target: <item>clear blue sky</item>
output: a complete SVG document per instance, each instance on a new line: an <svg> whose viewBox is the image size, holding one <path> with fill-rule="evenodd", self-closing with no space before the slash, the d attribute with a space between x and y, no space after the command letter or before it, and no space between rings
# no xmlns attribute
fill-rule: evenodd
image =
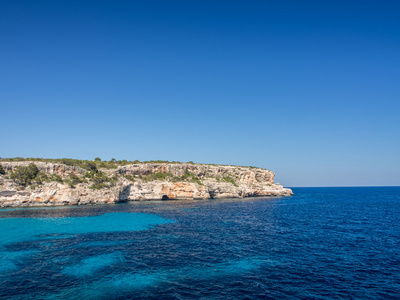
<svg viewBox="0 0 400 300"><path fill-rule="evenodd" d="M277 181L287 186L375 185L400 185L400 1L337 0L299 1L272 0L188 1L28 1L0 0L0 157L91 158L99 156L103 159L171 160L258 166L274 170Z"/></svg>

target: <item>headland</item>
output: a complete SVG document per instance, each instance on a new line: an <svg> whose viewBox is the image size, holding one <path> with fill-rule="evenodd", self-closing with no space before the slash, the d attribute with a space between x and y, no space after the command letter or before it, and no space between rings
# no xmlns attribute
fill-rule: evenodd
<svg viewBox="0 0 400 300"><path fill-rule="evenodd" d="M275 174L271 171L262 168L238 166L171 162L162 161L134 162L112 160L108 161L102 161L97 158L93 161L66 159L13 158L0 160L0 207L74 205L116 203L130 201L163 200L230 198L257 197L262 196L289 196L293 194L291 190L274 181Z"/></svg>

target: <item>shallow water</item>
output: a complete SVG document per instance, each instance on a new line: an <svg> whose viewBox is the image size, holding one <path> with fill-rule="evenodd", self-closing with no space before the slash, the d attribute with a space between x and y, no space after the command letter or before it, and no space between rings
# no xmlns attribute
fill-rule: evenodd
<svg viewBox="0 0 400 300"><path fill-rule="evenodd" d="M400 295L400 187L386 188L295 188L293 197L214 200L200 201L177 201L73 207L0 210L0 282L0 298L15 299L143 299L199 298L208 299L274 299L278 298L299 299L398 299Z"/></svg>

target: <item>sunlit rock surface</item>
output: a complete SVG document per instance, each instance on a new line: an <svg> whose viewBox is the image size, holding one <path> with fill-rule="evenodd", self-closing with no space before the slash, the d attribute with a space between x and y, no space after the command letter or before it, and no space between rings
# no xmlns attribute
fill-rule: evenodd
<svg viewBox="0 0 400 300"><path fill-rule="evenodd" d="M34 185L23 188L11 180L8 175L18 166L26 166L32 162L26 161L22 162L1 162L6 174L0 176L0 207L15 206L36 206L98 204L114 203L130 201L189 199L232 198L267 196L288 196L293 194L291 190L283 187L279 184L274 183L274 173L268 170L250 167L191 164L145 163L128 165L112 169L100 169L108 176L116 176L117 180L112 187L97 189L91 188L91 183L80 183L71 188L67 183L51 182L45 182L40 185ZM66 180L71 173L81 177L87 171L79 167L45 162L33 162L41 172L48 174L55 174ZM169 174L161 180L149 180L144 177L156 173ZM175 180L189 173L197 178L195 180Z"/></svg>

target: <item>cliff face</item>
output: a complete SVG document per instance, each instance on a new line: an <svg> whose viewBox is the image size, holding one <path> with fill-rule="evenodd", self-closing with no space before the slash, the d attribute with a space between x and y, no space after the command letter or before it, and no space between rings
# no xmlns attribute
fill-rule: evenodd
<svg viewBox="0 0 400 300"><path fill-rule="evenodd" d="M0 206L34 206L57 205L92 204L114 203L128 201L184 199L234 198L260 196L287 196L292 195L292 191L274 183L274 173L268 170L246 167L191 164L173 164L161 163L133 164L119 167L115 169L99 169L100 173L106 178L112 178L112 184L106 187L94 188L90 181L84 179L87 174L87 170L74 166L44 162L33 162L41 173L51 176L56 175L60 176L63 182L45 180L40 184L35 184L25 187L19 185L10 179L10 174L19 166L27 167L31 162L0 162L6 174L0 176ZM73 185L68 181L71 176L76 176L82 180Z"/></svg>

